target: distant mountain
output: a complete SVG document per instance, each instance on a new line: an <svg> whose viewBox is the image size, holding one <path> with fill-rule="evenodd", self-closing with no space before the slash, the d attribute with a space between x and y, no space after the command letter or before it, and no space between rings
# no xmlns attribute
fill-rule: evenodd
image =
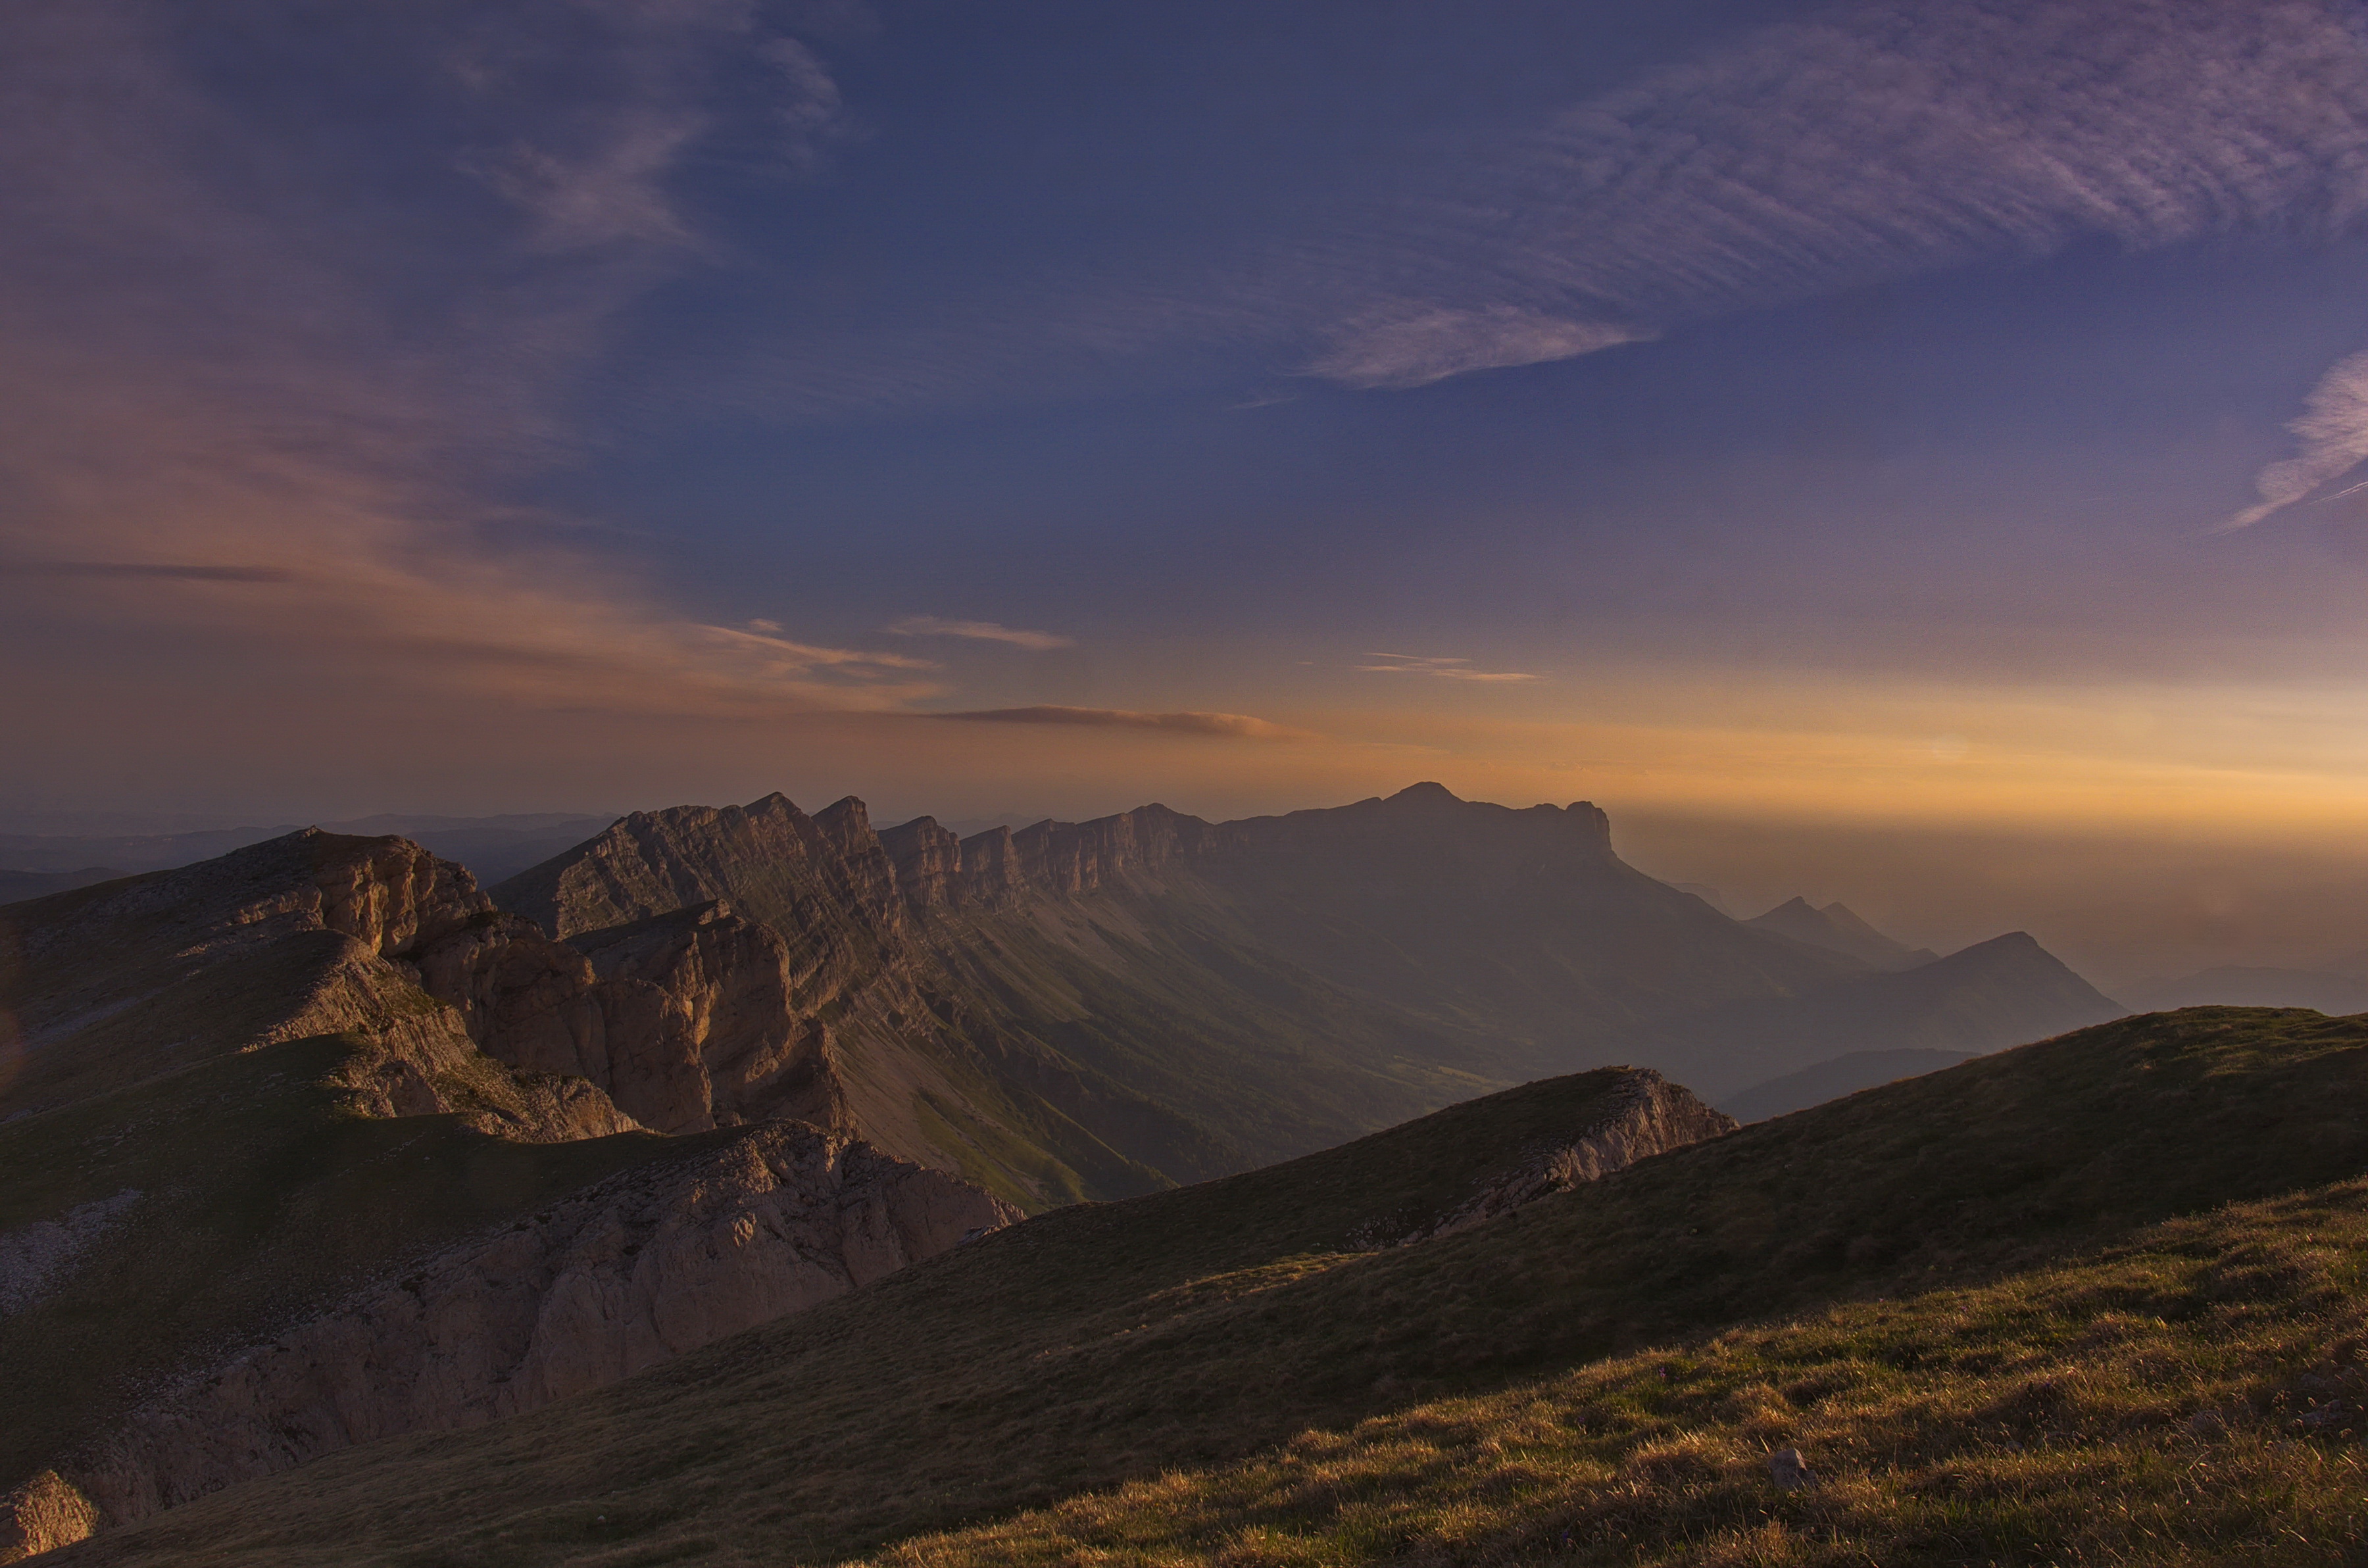
<svg viewBox="0 0 2368 1568"><path fill-rule="evenodd" d="M1872 1087L1947 1068L1972 1058L1974 1053L1924 1050L1852 1051L1724 1096L1718 1108L1743 1123L1750 1123L1804 1109Z"/></svg>
<svg viewBox="0 0 2368 1568"><path fill-rule="evenodd" d="M1670 881L1667 885L1698 898L1721 914L1733 918L1739 918L1722 891L1711 885L1687 881Z"/></svg>
<svg viewBox="0 0 2368 1568"><path fill-rule="evenodd" d="M35 871L0 870L0 904L38 897L51 892L74 889L121 877L127 873L112 869L91 867L71 871Z"/></svg>
<svg viewBox="0 0 2368 1568"><path fill-rule="evenodd" d="M1722 1004L1626 1030L1620 1039L1627 1060L1660 1068L1717 1103L1750 1086L1853 1051L1913 1050L1981 1054L2123 1016L2129 1010L2099 992L2025 934L2017 931L1905 971L1868 974L1783 997Z"/></svg>
<svg viewBox="0 0 2368 1568"><path fill-rule="evenodd" d="M579 842L614 820L612 815L587 816L578 813L518 813L476 818L388 813L353 821L316 824L326 832L364 836L400 835L444 858L466 865L483 884L502 880ZM0 835L0 879L11 872L67 873L96 866L120 868L106 874L115 876L187 866L297 831L297 824L163 835ZM53 890L53 886L9 894L10 882L0 880L0 903Z"/></svg>
<svg viewBox="0 0 2368 1568"><path fill-rule="evenodd" d="M1798 896L1744 924L1821 949L1855 958L1871 968L1886 971L1901 971L1933 961L1938 956L1929 949L1912 949L1880 932L1837 901L1819 910Z"/></svg>
<svg viewBox="0 0 2368 1568"><path fill-rule="evenodd" d="M1619 1029L1713 1001L1769 1001L1864 972L1857 961L1747 928L1617 860L1603 814L1589 804L1522 810L1462 801L1433 783L1341 808L1214 824L1155 805L1079 825L1049 822L960 837L926 817L877 832L853 799L809 816L778 795L738 808L686 807L628 816L594 839L494 889L497 902L565 941L722 901L787 944L796 1028L853 1126L897 1153L961 1172L1026 1204L1136 1192L1287 1158L1487 1088L1608 1060Z"/></svg>
<svg viewBox="0 0 2368 1568"><path fill-rule="evenodd" d="M2368 1012L2368 978L2351 974L2264 967L2227 966L2120 988L2134 1010L2152 1012L2202 1006L2305 1007L2334 1017Z"/></svg>

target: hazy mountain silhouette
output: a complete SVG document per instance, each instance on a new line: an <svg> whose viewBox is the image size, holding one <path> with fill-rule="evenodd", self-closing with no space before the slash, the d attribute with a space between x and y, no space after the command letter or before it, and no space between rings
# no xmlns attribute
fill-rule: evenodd
<svg viewBox="0 0 2368 1568"><path fill-rule="evenodd" d="M1718 1108L1743 1123L1751 1123L1816 1106L1868 1088L1940 1070L1971 1059L1975 1053L1925 1050L1853 1051L1724 1096Z"/></svg>
<svg viewBox="0 0 2368 1568"><path fill-rule="evenodd" d="M1744 924L1830 951L1843 953L1878 970L1903 970L1931 961L1938 956L1929 949L1912 949L1882 933L1837 901L1819 910L1798 896Z"/></svg>

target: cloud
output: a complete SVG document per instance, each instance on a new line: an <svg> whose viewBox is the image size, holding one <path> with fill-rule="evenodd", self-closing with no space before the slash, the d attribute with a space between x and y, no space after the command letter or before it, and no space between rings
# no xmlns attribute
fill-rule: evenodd
<svg viewBox="0 0 2368 1568"><path fill-rule="evenodd" d="M151 0L31 0L0 15L0 203L16 220L0 237L0 415L14 437L0 457L0 651L30 655L44 636L94 651L142 647L193 681L232 667L283 670L342 707L368 687L547 709L593 700L615 711L737 714L906 706L944 695L925 661L705 625L656 594L630 562L592 552L586 531L514 503L521 480L575 460L585 445L568 406L612 347L613 323L655 285L712 251L670 195L686 161L714 139L760 132L777 166L791 166L782 106L810 132L833 121L818 60L773 51L769 93L752 108L716 85L766 35L747 0L543 0L409 12L400 27L355 12L287 36L283 6L224 0L209 23L283 40L280 74L250 81L234 105L216 96L172 6ZM369 115L321 116L317 104L346 90L369 96ZM268 596L195 591L203 585L272 585Z"/></svg>
<svg viewBox="0 0 2368 1568"><path fill-rule="evenodd" d="M268 566L72 561L0 562L0 575L188 582L210 582L256 585L281 584L298 581L296 573Z"/></svg>
<svg viewBox="0 0 2368 1568"><path fill-rule="evenodd" d="M1313 375L1358 388L1410 388L1475 370L1534 364L1576 357L1656 335L1649 330L1605 324L1560 320L1533 311L1501 304L1472 311L1416 304L1377 311L1338 330L1333 347L1308 367Z"/></svg>
<svg viewBox="0 0 2368 1568"><path fill-rule="evenodd" d="M820 165L826 143L846 138L850 132L843 113L843 98L838 86L812 50L793 38L777 35L760 44L757 52L779 73L782 88L772 106L773 114L782 128L782 151L789 164L803 173Z"/></svg>
<svg viewBox="0 0 2368 1568"><path fill-rule="evenodd" d="M1507 671L1486 671L1472 669L1468 659L1458 657L1408 655L1385 653L1368 653L1363 657L1385 662L1353 666L1360 671L1426 676L1437 678L1478 683L1528 683L1546 678L1539 675Z"/></svg>
<svg viewBox="0 0 2368 1568"><path fill-rule="evenodd" d="M2255 482L2261 502L2229 517L2219 531L2242 529L2311 496L2317 491L2345 475L2368 458L2368 350L2340 359L2323 377L2305 399L2305 413L2288 426L2302 445L2298 455L2264 467Z"/></svg>
<svg viewBox="0 0 2368 1568"><path fill-rule="evenodd" d="M1340 260L1452 315L1479 293L1489 317L1527 323L1510 337L1551 346L1555 322L1580 346L1605 322L1645 328L1990 257L2043 256L2089 234L2147 249L2248 228L2342 229L2368 210L2368 54L2350 7L2320 3L2228 6L2218 0L1955 0L1955 4L1867 4L1772 28L1569 110L1486 161L1368 255ZM1393 362L1400 324L1348 314L1315 369L1359 385L1363 366ZM1480 335L1469 369L1500 363Z"/></svg>
<svg viewBox="0 0 2368 1568"><path fill-rule="evenodd" d="M1060 706L1038 706L1014 709L940 712L926 715L933 719L999 723L1079 726L1151 730L1172 733L1238 739L1279 740L1305 738L1306 733L1250 716L1218 712L1184 711L1161 713Z"/></svg>
<svg viewBox="0 0 2368 1568"><path fill-rule="evenodd" d="M822 419L993 396L1071 396L1121 376L1238 380L1256 360L1359 389L1414 388L1462 374L1588 354L1702 320L1981 262L2042 257L2089 238L2145 251L2228 234L2331 235L2368 217L2368 53L2354 7L2339 0L1886 0L1835 6L1711 42L1697 58L1513 129L1406 143L1380 194L1308 202L1288 226L1257 236L1228 234L1133 271L1047 268L1038 284L996 292L960 278L862 321L814 322L731 395Z"/></svg>
<svg viewBox="0 0 2368 1568"><path fill-rule="evenodd" d="M946 620L932 615L905 616L882 629L893 634L911 636L944 636L999 642L1034 651L1047 651L1074 646L1074 639L1042 631L1008 628L991 622L969 620Z"/></svg>
<svg viewBox="0 0 2368 1568"><path fill-rule="evenodd" d="M621 118L590 153L569 158L532 145L518 143L495 158L467 157L461 165L536 219L536 244L551 250L604 246L630 241L663 245L693 245L693 233L676 212L663 184L685 149L707 128L704 117L692 114L635 114Z"/></svg>

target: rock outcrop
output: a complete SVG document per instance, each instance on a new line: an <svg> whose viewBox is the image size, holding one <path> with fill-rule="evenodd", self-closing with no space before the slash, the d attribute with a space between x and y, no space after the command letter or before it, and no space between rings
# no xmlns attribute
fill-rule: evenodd
<svg viewBox="0 0 2368 1568"><path fill-rule="evenodd" d="M127 1189L113 1196L79 1205L56 1220L40 1221L0 1235L0 1316L12 1312L38 1299L51 1281L142 1195L138 1189Z"/></svg>
<svg viewBox="0 0 2368 1568"><path fill-rule="evenodd" d="M489 1055L528 1072L579 1077L604 1091L621 1111L655 1131L678 1133L782 1117L841 1130L851 1125L821 1028L794 998L786 944L772 928L742 918L721 900L553 941L523 916L502 915L418 949L413 963L426 991L457 1008L472 1040Z"/></svg>
<svg viewBox="0 0 2368 1568"><path fill-rule="evenodd" d="M513 1072L480 1051L456 1015L419 992L408 957L505 920L465 870L399 838L352 838L308 829L197 865L77 890L12 908L0 941L10 958L0 977L21 1034L21 1068L7 1085L12 1113L44 1108L209 1058L298 1040L337 1034L355 1045L339 1079L358 1113L375 1116L453 1114L494 1135L528 1142L564 1141L635 1128L594 1084L541 1071Z"/></svg>
<svg viewBox="0 0 2368 1568"><path fill-rule="evenodd" d="M1740 1124L1651 1069L1632 1069L1600 1108L1600 1119L1567 1141L1554 1142L1527 1151L1516 1170L1489 1179L1474 1196L1434 1221L1400 1239L1405 1244L1465 1231L1544 1197L1592 1182L1651 1156L1735 1131Z"/></svg>
<svg viewBox="0 0 2368 1568"><path fill-rule="evenodd" d="M423 1259L320 1316L290 1327L135 1412L123 1431L97 1452L60 1463L59 1475L108 1523L128 1522L242 1480L291 1467L335 1449L406 1432L461 1430L612 1382L710 1341L832 1298L1018 1218L1017 1210L958 1178L883 1155L860 1142L792 1123L773 1123L609 1179L506 1228Z"/></svg>
<svg viewBox="0 0 2368 1568"><path fill-rule="evenodd" d="M0 1563L15 1562L85 1540L96 1531L103 1522L97 1509L83 1493L53 1470L45 1470L0 1496Z"/></svg>

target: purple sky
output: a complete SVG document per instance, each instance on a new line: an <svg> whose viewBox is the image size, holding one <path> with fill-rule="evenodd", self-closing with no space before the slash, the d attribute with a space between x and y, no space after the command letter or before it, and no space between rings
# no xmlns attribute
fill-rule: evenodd
<svg viewBox="0 0 2368 1568"><path fill-rule="evenodd" d="M638 0L366 5L21 0L0 14L0 646L8 661L0 812L186 812L261 821L866 793L888 813L1109 811L1153 798L1215 814L1329 802L1431 778L1489 799L1596 799L1640 822L1761 824L1771 833L1985 834L2348 856L2368 824L2367 488L2368 34L2353 5L2183 3L1080 5Z"/></svg>

